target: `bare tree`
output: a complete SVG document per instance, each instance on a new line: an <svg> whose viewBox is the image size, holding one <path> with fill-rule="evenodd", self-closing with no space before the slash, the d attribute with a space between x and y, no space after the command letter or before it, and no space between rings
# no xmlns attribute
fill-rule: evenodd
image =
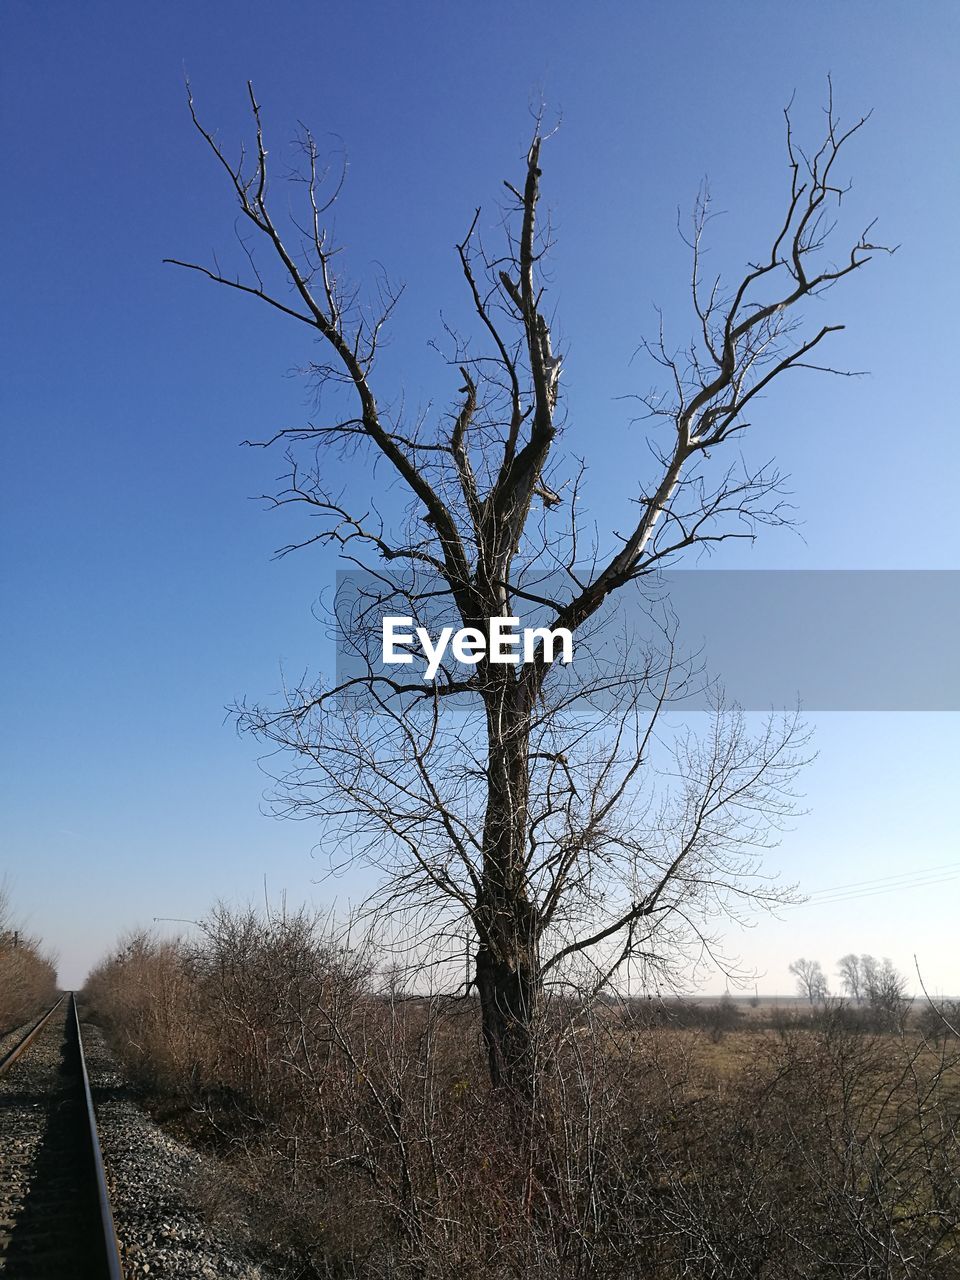
<svg viewBox="0 0 960 1280"><path fill-rule="evenodd" d="M862 1002L864 991L864 982L861 968L860 957L853 953L849 953L838 960L838 968L842 987L845 993L858 1004Z"/></svg>
<svg viewBox="0 0 960 1280"><path fill-rule="evenodd" d="M800 994L812 1005L823 1003L827 1000L829 993L828 983L819 961L811 961L801 957L788 966L789 970L797 979L797 983Z"/></svg>
<svg viewBox="0 0 960 1280"><path fill-rule="evenodd" d="M835 173L840 152L864 122L841 131L830 102L823 144L808 153L796 144L787 114L787 178L783 218L735 286L705 277L702 240L711 212L706 194L697 201L691 237L694 339L686 349L672 349L663 334L646 348L667 376L668 392L642 397L650 421L649 454L622 460L634 479L635 523L624 531L594 536L582 506L583 463L563 459L556 446L563 423L562 353L554 337L545 266L552 236L540 216L543 136L538 120L519 183L508 182L501 246L485 248L477 209L455 253L475 323L472 334L444 326L445 358L459 380L443 387L450 411L415 414L378 385L378 352L401 291L382 280L372 305L346 282L327 222L341 183L328 176L312 134L299 134L302 217L287 216L271 191L261 109L250 87L255 144L235 161L189 109L239 203L247 275L171 259L304 325L321 349L311 368L324 418L273 436L287 451L289 478L272 502L303 505L317 523L303 543L333 544L364 577L338 613L344 640L360 667L344 679L288 688L281 707L242 707L240 725L294 756L277 796L282 811L322 817L333 856L372 863L384 872L381 903L406 910L440 963L473 932L473 973L492 1079L526 1093L534 1086L534 1031L546 984L578 978L598 990L626 964L661 971L680 954L712 948L717 920L742 903L778 901L782 894L762 872L760 855L791 808L791 781L803 755L796 720L789 716L752 734L738 710L720 705L703 740L683 734L668 755L654 726L689 670L677 661L672 624L664 618L661 640L638 656L627 636L610 651L612 603L633 596L681 555L785 520L776 471L746 466L734 446L765 391L782 375L816 366L814 353L839 324L805 327L801 307L862 267L874 251L867 229L837 257L827 249L843 187ZM429 609L485 636L493 619L524 615L577 635L574 668L551 666L544 641L525 665L496 664L484 656L469 671L445 661L433 682L398 678L378 660L379 623L386 612L419 618ZM324 456L331 449L367 466L379 493L392 486L409 500L405 519L383 518L376 498L341 498L324 479ZM266 245L270 267L255 259L255 243Z"/></svg>
<svg viewBox="0 0 960 1280"><path fill-rule="evenodd" d="M863 954L860 959L864 996L870 1008L881 1024L891 1027L899 1025L907 1009L909 1002L906 994L907 980L896 968L889 958L878 959L870 954Z"/></svg>

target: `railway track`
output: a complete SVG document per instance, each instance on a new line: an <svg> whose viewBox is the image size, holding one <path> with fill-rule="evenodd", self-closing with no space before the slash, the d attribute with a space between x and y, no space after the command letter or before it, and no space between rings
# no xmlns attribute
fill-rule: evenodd
<svg viewBox="0 0 960 1280"><path fill-rule="evenodd" d="M0 1274L7 1280L122 1280L122 1270L100 1150L75 996L62 997L0 1062Z"/></svg>

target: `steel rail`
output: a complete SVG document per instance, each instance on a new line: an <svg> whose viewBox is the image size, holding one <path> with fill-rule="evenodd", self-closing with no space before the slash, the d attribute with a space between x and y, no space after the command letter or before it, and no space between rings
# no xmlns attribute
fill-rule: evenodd
<svg viewBox="0 0 960 1280"><path fill-rule="evenodd" d="M5 1074L27 1049L62 1003L66 996L62 994L54 1005L41 1016L26 1035L0 1061L0 1077Z"/></svg>
<svg viewBox="0 0 960 1280"><path fill-rule="evenodd" d="M112 1214L97 1127L95 1110L83 1046L76 996L71 992L66 1028L69 1040L73 1038L83 1095L84 1113L84 1133L90 1172L95 1186L100 1229L97 1235L96 1251L102 1264L102 1274L106 1280L123 1280L122 1262ZM65 993L33 1026L11 1051L0 1060L0 1076L4 1075L28 1049L66 998Z"/></svg>
<svg viewBox="0 0 960 1280"><path fill-rule="evenodd" d="M71 1008L86 1109L87 1124L86 1128L96 1187L106 1276L111 1280L123 1280L123 1275L119 1244L115 1229L98 1135L95 1111L83 1047L78 1010L75 993L71 993Z"/></svg>

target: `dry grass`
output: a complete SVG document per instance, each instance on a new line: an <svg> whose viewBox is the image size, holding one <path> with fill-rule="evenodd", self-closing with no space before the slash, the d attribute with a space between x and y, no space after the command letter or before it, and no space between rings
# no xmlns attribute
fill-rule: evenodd
<svg viewBox="0 0 960 1280"><path fill-rule="evenodd" d="M56 972L53 962L43 954L40 944L13 925L8 896L4 888L0 884L0 1033L24 1023L53 1001L56 993Z"/></svg>
<svg viewBox="0 0 960 1280"><path fill-rule="evenodd" d="M473 1003L391 999L384 993L367 953L343 950L303 913L270 919L220 909L207 920L198 944L132 938L94 974L87 994L119 1051L156 1097L194 1117L195 1133L224 1151L276 1237L283 1237L313 1275L345 1277L548 1277L557 1280L636 1276L651 1280L816 1280L820 1277L952 1280L960 1273L959 1084L955 1039L936 1042L917 1031L870 1033L841 1011L749 1027L741 1017L722 1027L688 1009L654 1026L627 1009L605 1008L592 1020L558 1007L543 1027L551 1064L539 1107L522 1115L486 1087Z"/></svg>

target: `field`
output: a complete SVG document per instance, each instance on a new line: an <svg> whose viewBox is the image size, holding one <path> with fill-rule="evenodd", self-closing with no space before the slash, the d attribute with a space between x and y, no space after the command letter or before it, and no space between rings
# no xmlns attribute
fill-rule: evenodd
<svg viewBox="0 0 960 1280"><path fill-rule="evenodd" d="M606 1002L592 1010L555 1000L541 1027L542 1081L535 1103L524 1110L491 1092L485 1076L474 999L404 998L385 989L363 954L335 949L307 916L269 919L220 911L208 921L200 944L134 937L92 976L86 998L157 1114L227 1158L274 1242L280 1239L303 1277L613 1277L800 1280L843 1276L953 1280L960 1272L960 1068L957 1037L933 1011L730 1001Z"/></svg>

